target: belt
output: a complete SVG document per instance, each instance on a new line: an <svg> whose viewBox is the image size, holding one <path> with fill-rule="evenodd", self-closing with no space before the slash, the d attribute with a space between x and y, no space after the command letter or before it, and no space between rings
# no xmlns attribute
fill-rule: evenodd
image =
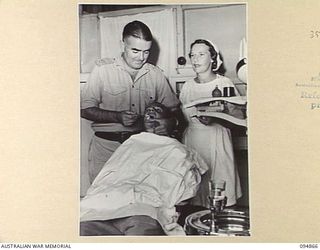
<svg viewBox="0 0 320 250"><path fill-rule="evenodd" d="M96 136L100 138L112 141L118 141L118 142L122 143L130 137L132 135L140 133L138 132L131 132L127 131L129 132L95 132L95 136Z"/></svg>

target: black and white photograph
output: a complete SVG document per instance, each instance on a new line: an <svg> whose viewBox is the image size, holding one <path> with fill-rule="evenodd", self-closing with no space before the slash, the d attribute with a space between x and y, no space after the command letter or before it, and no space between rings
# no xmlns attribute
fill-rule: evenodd
<svg viewBox="0 0 320 250"><path fill-rule="evenodd" d="M289 0L221 0L177 2L136 2L57 0L0 0L0 10L1 126L0 248L12 249L41 248L92 249L161 248L173 248L264 249L319 249L320 222L319 217L320 201L319 192L320 162L318 129L320 122L320 31L317 18L320 7L320 0L293 1Z"/></svg>
<svg viewBox="0 0 320 250"><path fill-rule="evenodd" d="M246 4L164 5L79 5L80 46L81 110L81 175L80 236L99 236L126 235L133 236L198 235L221 236L250 236L248 151L247 138L249 134L247 126L247 65Z"/></svg>

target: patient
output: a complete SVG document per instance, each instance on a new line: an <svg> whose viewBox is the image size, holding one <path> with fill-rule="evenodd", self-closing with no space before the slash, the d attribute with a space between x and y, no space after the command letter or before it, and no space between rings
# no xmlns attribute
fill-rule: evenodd
<svg viewBox="0 0 320 250"><path fill-rule="evenodd" d="M145 132L132 136L121 145L107 162L89 189L86 196L81 200L80 235L84 236L109 235L172 235L185 234L177 222L178 216L175 207L179 202L189 199L196 194L202 176L209 168L196 152L192 151L175 139L154 134L154 128L160 124L160 118L167 116L166 108L160 104L154 103L146 109L144 118Z"/></svg>

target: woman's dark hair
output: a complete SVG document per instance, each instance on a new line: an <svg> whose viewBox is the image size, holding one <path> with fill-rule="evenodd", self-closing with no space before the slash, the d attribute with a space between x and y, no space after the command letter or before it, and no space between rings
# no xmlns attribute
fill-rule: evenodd
<svg viewBox="0 0 320 250"><path fill-rule="evenodd" d="M190 50L191 52L192 47L196 44L204 44L208 46L212 61L213 61L212 63L212 67L214 70L217 66L217 52L212 44L208 41L204 39L198 39L194 41L190 46ZM190 52L189 54L189 59L191 55L191 53Z"/></svg>
<svg viewBox="0 0 320 250"><path fill-rule="evenodd" d="M124 27L122 35L122 37L123 41L126 37L131 36L142 39L146 41L152 41L153 37L151 32L147 25L139 21L136 20L129 23Z"/></svg>

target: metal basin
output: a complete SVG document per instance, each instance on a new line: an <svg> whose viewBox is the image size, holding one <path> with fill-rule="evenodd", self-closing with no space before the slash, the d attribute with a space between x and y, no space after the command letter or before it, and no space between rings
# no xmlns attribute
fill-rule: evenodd
<svg viewBox="0 0 320 250"><path fill-rule="evenodd" d="M215 232L210 232L211 219L210 210L205 210L193 213L186 218L185 225L185 230L187 235L204 235L227 236L250 236L250 231L249 233L250 227L249 216L248 211L226 209L215 215L214 223L216 228Z"/></svg>

